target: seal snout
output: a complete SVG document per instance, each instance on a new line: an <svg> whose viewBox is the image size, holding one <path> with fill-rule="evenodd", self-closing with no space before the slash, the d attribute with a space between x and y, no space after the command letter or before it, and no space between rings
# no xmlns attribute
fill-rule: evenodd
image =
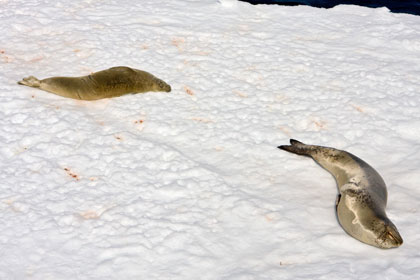
<svg viewBox="0 0 420 280"><path fill-rule="evenodd" d="M395 247L397 247L403 244L403 240L399 233L396 229L391 226L388 226L387 231L387 239L389 239L394 245L395 243Z"/></svg>
<svg viewBox="0 0 420 280"><path fill-rule="evenodd" d="M154 85L156 91L172 92L171 91L171 86L162 80L158 79L157 79L155 83L155 87Z"/></svg>
<svg viewBox="0 0 420 280"><path fill-rule="evenodd" d="M168 84L167 84L164 90L166 91L164 92L171 92L171 86Z"/></svg>
<svg viewBox="0 0 420 280"><path fill-rule="evenodd" d="M401 246L403 244L403 240L395 226L391 225L387 225L385 229L385 232L381 235L380 239L382 242L382 248L393 248Z"/></svg>

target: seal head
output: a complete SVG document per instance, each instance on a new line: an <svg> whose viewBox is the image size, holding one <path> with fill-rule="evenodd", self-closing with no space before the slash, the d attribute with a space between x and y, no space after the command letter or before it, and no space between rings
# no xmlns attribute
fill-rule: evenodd
<svg viewBox="0 0 420 280"><path fill-rule="evenodd" d="M345 190L340 192L339 198L336 206L337 216L340 224L347 233L353 237L363 242L373 246L385 249L394 248L402 245L403 241L395 225L388 218L378 203L378 196L374 199L371 198L372 195L365 191L360 192L356 195L353 191Z"/></svg>
<svg viewBox="0 0 420 280"><path fill-rule="evenodd" d="M157 78L155 83L153 85L153 91L160 92L171 92L171 86L162 80L161 80Z"/></svg>

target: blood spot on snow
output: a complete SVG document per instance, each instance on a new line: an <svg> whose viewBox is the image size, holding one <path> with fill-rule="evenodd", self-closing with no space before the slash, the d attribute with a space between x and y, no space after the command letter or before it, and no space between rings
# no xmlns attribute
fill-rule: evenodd
<svg viewBox="0 0 420 280"><path fill-rule="evenodd" d="M322 121L314 120L312 120L312 123L317 127L322 130L327 129L326 126L327 126L326 122Z"/></svg>
<svg viewBox="0 0 420 280"><path fill-rule="evenodd" d="M288 136L291 136L291 134L287 127L282 126L278 126L278 128Z"/></svg>
<svg viewBox="0 0 420 280"><path fill-rule="evenodd" d="M73 52L78 53L76 52L80 52L80 49L74 49Z"/></svg>
<svg viewBox="0 0 420 280"><path fill-rule="evenodd" d="M149 46L145 44L144 43L141 47L143 49L145 50L150 48L149 47Z"/></svg>
<svg viewBox="0 0 420 280"><path fill-rule="evenodd" d="M359 112L364 113L366 112L363 110L364 109L359 106L352 104L351 106Z"/></svg>
<svg viewBox="0 0 420 280"><path fill-rule="evenodd" d="M198 117L192 117L191 120L192 120L204 123L213 123L213 122L212 120Z"/></svg>
<svg viewBox="0 0 420 280"><path fill-rule="evenodd" d="M142 130L144 129L144 122L146 122L142 119L136 119L138 120L134 120L133 122L136 126L137 129Z"/></svg>
<svg viewBox="0 0 420 280"><path fill-rule="evenodd" d="M245 98L249 97L248 96L248 95L240 91L235 90L232 92L240 97Z"/></svg>
<svg viewBox="0 0 420 280"><path fill-rule="evenodd" d="M7 63L11 62L12 60L8 55L7 57L5 50L1 50L0 53L1 56L4 62Z"/></svg>
<svg viewBox="0 0 420 280"><path fill-rule="evenodd" d="M192 89L188 88L190 87L184 86L184 89L186 93L192 96L194 95L194 91L193 93Z"/></svg>
<svg viewBox="0 0 420 280"><path fill-rule="evenodd" d="M187 66L191 66L194 67L198 65L198 64L197 62L193 62L185 59L183 62L183 64Z"/></svg>
<svg viewBox="0 0 420 280"><path fill-rule="evenodd" d="M100 217L100 215L96 212L93 210L90 210L80 213L79 214L82 218L87 219L96 219Z"/></svg>
<svg viewBox="0 0 420 280"><path fill-rule="evenodd" d="M185 43L185 39L184 38L174 37L176 38L172 38L172 45L176 46L177 47L179 51L183 51L182 45Z"/></svg>
<svg viewBox="0 0 420 280"><path fill-rule="evenodd" d="M10 57L6 56L4 56L3 59L4 62L7 63L11 62L11 61Z"/></svg>
<svg viewBox="0 0 420 280"><path fill-rule="evenodd" d="M265 214L265 218L268 222L272 222L273 220L273 219L268 213L266 216Z"/></svg>
<svg viewBox="0 0 420 280"><path fill-rule="evenodd" d="M69 168L64 168L64 169L69 176L73 178L77 181L81 180L80 179L79 175L78 175L70 170Z"/></svg>
<svg viewBox="0 0 420 280"><path fill-rule="evenodd" d="M101 217L102 215L102 214L116 206L115 204L111 204L113 205L106 206L96 210L89 210L78 213L77 214L81 217L85 219L97 219Z"/></svg>
<svg viewBox="0 0 420 280"><path fill-rule="evenodd" d="M33 98L35 98L35 95L30 96Z"/></svg>
<svg viewBox="0 0 420 280"><path fill-rule="evenodd" d="M11 199L8 199L4 201L11 209L12 211L17 212L21 212L22 210L14 205L15 200Z"/></svg>
<svg viewBox="0 0 420 280"><path fill-rule="evenodd" d="M43 59L45 58L43 56L39 56L37 57L36 57L30 60L29 62L34 63L42 60Z"/></svg>
<svg viewBox="0 0 420 280"><path fill-rule="evenodd" d="M207 56L211 53L208 51L198 51L196 52L195 53L195 54L203 56Z"/></svg>

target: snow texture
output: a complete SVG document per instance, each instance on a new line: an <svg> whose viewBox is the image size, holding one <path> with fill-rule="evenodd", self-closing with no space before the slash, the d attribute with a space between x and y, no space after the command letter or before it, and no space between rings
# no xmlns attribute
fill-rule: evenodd
<svg viewBox="0 0 420 280"><path fill-rule="evenodd" d="M390 13L386 8L374 9L343 4L328 10L308 7L256 6L234 0L153 0L131 1L0 0L0 223L0 279L377 279L417 279L420 275L420 187L420 16ZM399 249L383 250L362 243L348 236L339 225L334 210L337 189L333 177L310 159L278 150L277 145L287 144L289 138L349 151L371 164L384 178L389 192L387 212L405 240ZM46 92L15 84L24 77L81 76L120 64L147 71L172 84L172 93L147 93L89 102L63 98Z"/></svg>

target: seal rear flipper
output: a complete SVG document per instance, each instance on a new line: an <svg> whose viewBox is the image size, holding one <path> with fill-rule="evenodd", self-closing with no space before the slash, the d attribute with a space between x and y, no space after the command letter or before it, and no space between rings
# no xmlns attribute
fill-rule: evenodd
<svg viewBox="0 0 420 280"><path fill-rule="evenodd" d="M40 87L40 80L33 76L29 76L29 77L24 78L20 81L18 81L18 84L23 85L25 85L31 87L36 87L36 88Z"/></svg>
<svg viewBox="0 0 420 280"><path fill-rule="evenodd" d="M305 144L299 141L294 139L290 139L290 141L291 145L284 145L278 146L278 148L286 151L300 155L309 156L311 156L312 152L311 146Z"/></svg>
<svg viewBox="0 0 420 280"><path fill-rule="evenodd" d="M301 145L305 145L305 144L295 139L291 139L289 140L292 145L295 146Z"/></svg>

